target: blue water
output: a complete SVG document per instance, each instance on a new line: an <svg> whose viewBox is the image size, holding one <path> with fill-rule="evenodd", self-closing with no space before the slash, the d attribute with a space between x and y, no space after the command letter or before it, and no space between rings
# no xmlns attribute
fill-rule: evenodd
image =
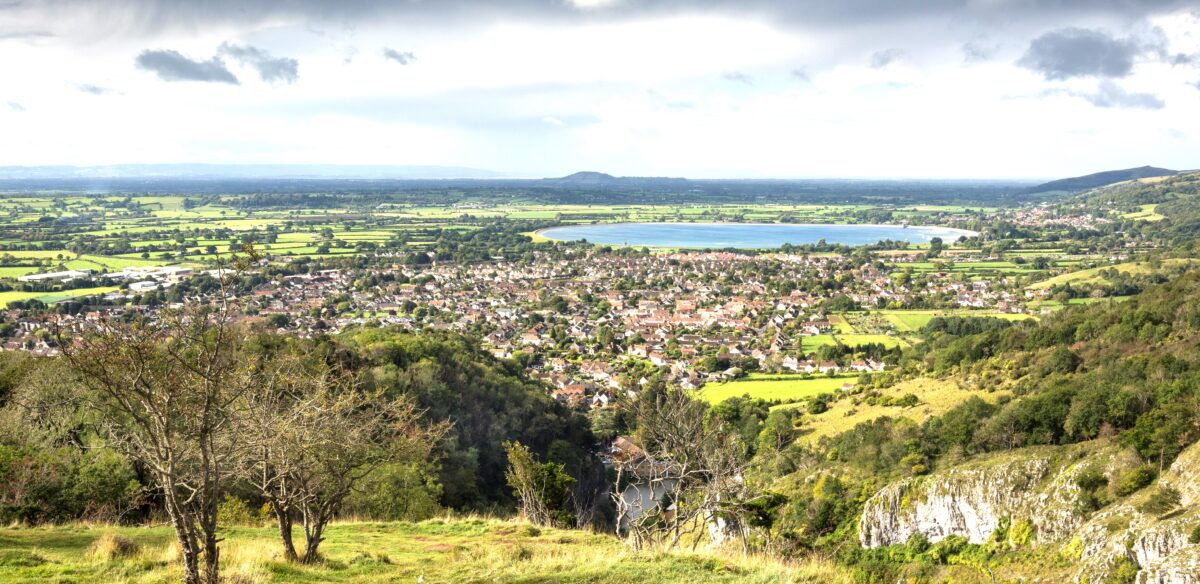
<svg viewBox="0 0 1200 584"><path fill-rule="evenodd" d="M947 227L923 226L867 225L719 223L611 223L553 227L538 232L548 239L571 241L585 240L597 244L679 248L725 248L762 249L777 248L786 243L796 245L817 243L821 239L831 244L864 245L886 240L927 243L934 237L940 237L948 244L963 236L975 236L975 232Z"/></svg>

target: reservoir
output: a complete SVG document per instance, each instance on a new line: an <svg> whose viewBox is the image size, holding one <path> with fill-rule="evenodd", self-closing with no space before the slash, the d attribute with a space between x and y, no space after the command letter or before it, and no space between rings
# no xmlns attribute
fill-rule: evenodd
<svg viewBox="0 0 1200 584"><path fill-rule="evenodd" d="M538 234L549 239L564 241L584 240L594 244L699 249L707 248L772 249L789 243L794 245L813 244L823 240L828 243L852 246L872 244L886 240L903 241L916 244L927 243L936 236L949 244L964 236L969 237L979 234L972 231L947 227L850 224L687 223L609 223L604 224L570 225L539 230Z"/></svg>

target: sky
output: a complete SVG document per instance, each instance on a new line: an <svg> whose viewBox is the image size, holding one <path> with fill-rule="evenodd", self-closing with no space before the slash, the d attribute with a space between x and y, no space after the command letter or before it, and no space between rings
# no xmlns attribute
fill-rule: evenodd
<svg viewBox="0 0 1200 584"><path fill-rule="evenodd" d="M1200 168L1200 0L934 0L907 2L888 0L280 0L0 0L0 165L95 165L149 163L212 163L445 165L488 169L512 176L558 176L585 169L623 175L710 178L1052 178L1148 164L1179 169Z"/></svg>

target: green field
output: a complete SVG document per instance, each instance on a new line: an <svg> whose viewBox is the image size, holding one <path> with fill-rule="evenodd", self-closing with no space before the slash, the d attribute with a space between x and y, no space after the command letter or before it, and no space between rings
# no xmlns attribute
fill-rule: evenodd
<svg viewBox="0 0 1200 584"><path fill-rule="evenodd" d="M48 304L68 299L99 294L105 294L119 290L115 287L95 287L53 292L32 292L12 291L0 292L0 307L6 306L11 302L35 299Z"/></svg>
<svg viewBox="0 0 1200 584"><path fill-rule="evenodd" d="M757 374L744 379L721 383L711 383L704 386L698 394L701 398L711 403L718 403L732 397L747 395L754 398L772 401L795 401L825 393L837 391L846 383L853 383L857 376L841 376L837 377L788 375L772 375Z"/></svg>
<svg viewBox="0 0 1200 584"><path fill-rule="evenodd" d="M800 442L804 444L814 444L822 438L832 436L853 429L856 425L883 417L906 417L920 423L931 416L939 415L975 396L993 402L1005 392L989 393L962 389L954 381L921 378L902 382L881 392L885 397L898 398L908 394L916 395L920 401L918 405L906 408L871 404L864 402L855 403L853 397L830 402L828 410L822 414L806 414ZM779 408L799 407L797 403L773 406Z"/></svg>
<svg viewBox="0 0 1200 584"><path fill-rule="evenodd" d="M1099 284L1106 281L1102 273L1113 268L1122 274L1135 275L1154 273L1155 269L1149 262L1127 262L1123 263L1080 270L1058 275L1029 285L1028 289L1046 289L1057 285L1070 284ZM1162 266L1167 268L1180 266L1186 264L1192 264L1198 261L1192 259L1171 258L1162 261Z"/></svg>
<svg viewBox="0 0 1200 584"><path fill-rule="evenodd" d="M999 318L1015 321L1036 318L1031 315L1018 313L1000 313L988 311L954 310L885 310L877 312L895 327L898 332L917 332L936 317L945 316L970 316Z"/></svg>
<svg viewBox="0 0 1200 584"><path fill-rule="evenodd" d="M910 345L907 341L899 337L895 336L880 334L838 334L835 338L843 344L852 347L861 346L871 344L881 344L888 348L897 347L906 347Z"/></svg>
<svg viewBox="0 0 1200 584"><path fill-rule="evenodd" d="M1158 204L1146 204L1140 206L1138 211L1124 214L1122 218L1146 221L1160 221L1167 218L1157 212Z"/></svg>
<svg viewBox="0 0 1200 584"><path fill-rule="evenodd" d="M755 583L796 582L849 584L849 575L830 564L813 560L788 562L765 557L706 552L635 552L612 536L585 531L539 528L521 522L487 519L450 519L419 522L338 523L331 526L322 545L323 561L306 566L281 561L276 531L270 527L234 527L222 530L221 559L224 581L242 583L285 582L293 583L458 582L592 583L741 582ZM178 582L181 576L173 534L169 528L63 526L65 527L0 528L0 582L28 584L52 582L87 584L130 582L152 584ZM131 541L134 547L123 555L97 556L89 548L106 533Z"/></svg>

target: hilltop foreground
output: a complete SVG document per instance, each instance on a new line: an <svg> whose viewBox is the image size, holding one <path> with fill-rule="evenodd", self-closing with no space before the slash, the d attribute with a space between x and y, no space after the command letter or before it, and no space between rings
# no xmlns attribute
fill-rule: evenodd
<svg viewBox="0 0 1200 584"><path fill-rule="evenodd" d="M418 522L344 522L331 527L324 561L315 565L288 564L280 559L277 533L270 527L234 527L226 530L222 553L223 573L229 582L246 583L269 582L589 582L601 583L648 582L806 582L835 583L852 581L846 573L830 564L812 563L792 564L757 556L715 555L711 553L636 553L613 537L583 531L540 528L521 522L487 519L438 519ZM0 530L0 582L178 582L181 576L171 528L64 526Z"/></svg>

